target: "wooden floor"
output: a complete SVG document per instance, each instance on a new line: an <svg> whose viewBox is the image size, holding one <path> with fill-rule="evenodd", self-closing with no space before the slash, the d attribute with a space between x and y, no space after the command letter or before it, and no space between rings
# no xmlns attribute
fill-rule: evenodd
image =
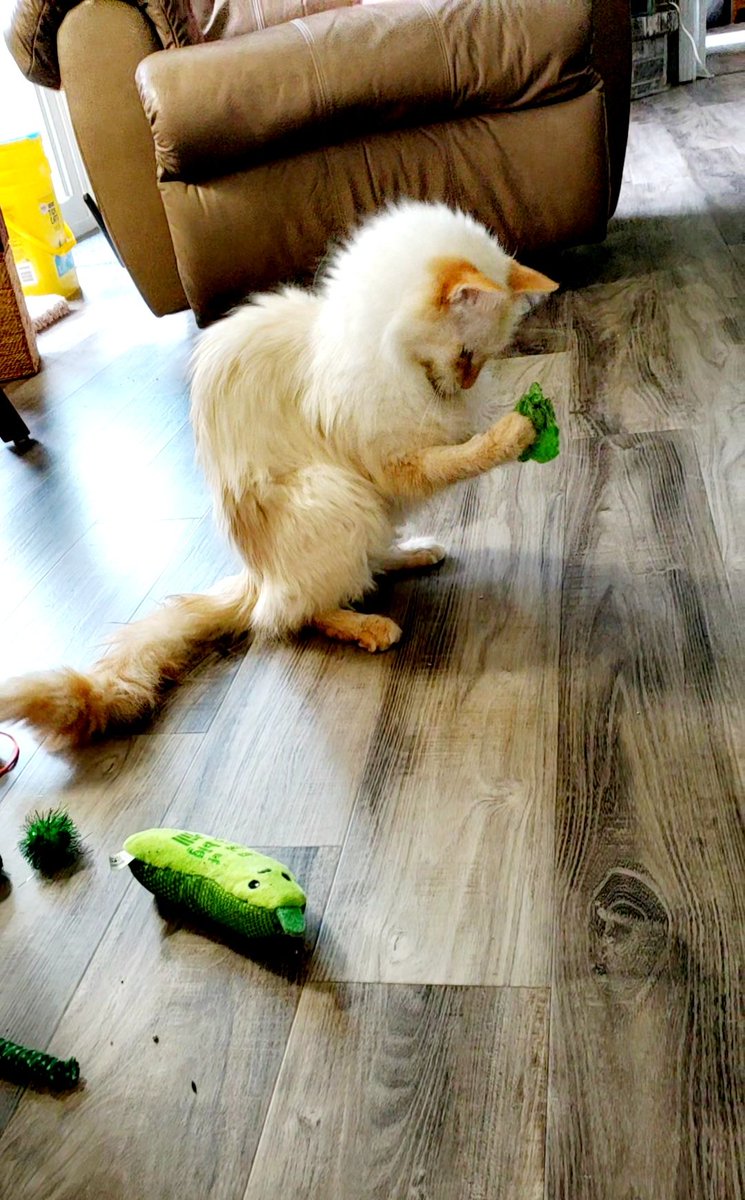
<svg viewBox="0 0 745 1200"><path fill-rule="evenodd" d="M434 504L427 526L452 552L441 571L387 585L375 604L404 624L405 642L377 658L308 636L294 644L216 654L172 698L153 728L68 758L50 755L23 731L21 765L0 784L0 847L13 887L0 906L0 1035L80 1058L86 1085L65 1100L0 1086L0 1195L21 1200L540 1200L741 1200L745 1195L745 896L743 652L745 577L745 74L725 74L635 105L622 206L604 245L565 253L552 266L565 288L528 321L494 384L509 406L534 378L558 399L564 452L555 465L511 467ZM43 336L44 374L10 391L41 443L24 459L0 450L0 619L3 673L90 658L105 631L179 589L200 589L231 568L231 555L212 528L205 489L193 466L183 371L194 334L189 317L151 318L98 239L80 249L82 280L93 303ZM130 832L156 824L191 827L270 849L294 868L310 894L310 931L304 949L266 957L166 923L129 872L109 873L107 860ZM20 823L32 807L65 804L87 839L85 867L64 881L40 883L16 852Z"/></svg>

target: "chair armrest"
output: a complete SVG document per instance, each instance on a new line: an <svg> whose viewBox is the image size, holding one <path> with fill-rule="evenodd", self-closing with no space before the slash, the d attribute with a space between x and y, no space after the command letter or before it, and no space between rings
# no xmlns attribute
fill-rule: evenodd
<svg viewBox="0 0 745 1200"><path fill-rule="evenodd" d="M498 7L478 0L428 0L427 4L393 0L389 3L339 8L232 39L149 56L136 70L141 99L152 129L160 180L199 181L272 156L308 149L312 145L405 124L434 122L456 112L492 111L567 98L591 87L596 79L588 65L590 37L589 4L584 0L568 0L576 19L567 19L567 3L548 2L524 8L512 29Z"/></svg>
<svg viewBox="0 0 745 1200"><path fill-rule="evenodd" d="M188 307L178 273L171 237L158 187L152 138L140 104L134 78L137 63L158 44L153 28L138 8L120 0L86 0L71 10L60 27L57 45L63 84L78 144L101 212L121 257L147 304L159 315Z"/></svg>

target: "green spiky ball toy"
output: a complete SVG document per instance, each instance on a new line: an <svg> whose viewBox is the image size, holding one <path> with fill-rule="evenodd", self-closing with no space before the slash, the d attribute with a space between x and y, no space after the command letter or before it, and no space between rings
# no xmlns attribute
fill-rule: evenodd
<svg viewBox="0 0 745 1200"><path fill-rule="evenodd" d="M515 410L529 419L536 429L537 437L530 447L520 455L519 461L533 460L539 463L547 463L559 455L559 429L551 400L544 395L540 384L534 382L517 404Z"/></svg>
<svg viewBox="0 0 745 1200"><path fill-rule="evenodd" d="M24 825L24 835L19 843L20 851L33 868L45 875L53 875L73 865L80 856L82 845L80 836L73 822L67 813L61 809L53 809L45 813L35 812L28 816Z"/></svg>

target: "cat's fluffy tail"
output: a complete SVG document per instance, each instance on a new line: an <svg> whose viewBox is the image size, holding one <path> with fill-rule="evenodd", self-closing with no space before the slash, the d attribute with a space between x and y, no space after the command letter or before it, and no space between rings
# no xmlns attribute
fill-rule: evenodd
<svg viewBox="0 0 745 1200"><path fill-rule="evenodd" d="M176 596L143 620L122 627L111 641L110 649L87 674L66 668L19 677L0 685L0 719L24 721L41 733L52 735L52 745L81 745L113 728L126 726L154 710L164 685L175 682L184 674L200 645L230 635L236 636L248 630L257 594L245 573L225 580L208 594Z"/></svg>

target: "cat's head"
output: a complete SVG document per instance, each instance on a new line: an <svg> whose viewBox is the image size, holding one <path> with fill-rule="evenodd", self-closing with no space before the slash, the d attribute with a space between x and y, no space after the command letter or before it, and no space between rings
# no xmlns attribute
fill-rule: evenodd
<svg viewBox="0 0 745 1200"><path fill-rule="evenodd" d="M559 285L544 275L505 256L503 279L491 278L466 259L444 257L433 259L429 265L427 287L408 330L408 350L425 372L434 390L443 397L452 396L473 386L485 364L499 355L510 342L517 324L527 309L526 298L528 294L553 292Z"/></svg>

